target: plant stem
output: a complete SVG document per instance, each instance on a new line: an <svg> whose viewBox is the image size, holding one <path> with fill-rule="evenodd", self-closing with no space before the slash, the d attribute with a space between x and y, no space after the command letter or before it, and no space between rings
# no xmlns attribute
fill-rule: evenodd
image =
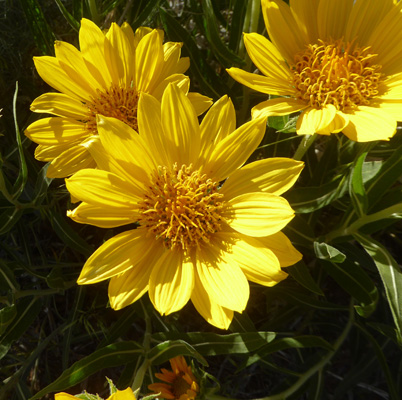
<svg viewBox="0 0 402 400"><path fill-rule="evenodd" d="M293 157L294 160L301 160L309 148L313 143L315 140L317 136L316 132L315 134L311 135L305 135L299 145Z"/></svg>

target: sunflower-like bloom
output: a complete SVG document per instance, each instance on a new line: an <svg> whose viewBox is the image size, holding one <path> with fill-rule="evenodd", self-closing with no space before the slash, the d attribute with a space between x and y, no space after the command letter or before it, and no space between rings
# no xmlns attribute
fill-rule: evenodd
<svg viewBox="0 0 402 400"><path fill-rule="evenodd" d="M95 163L85 145L97 133L96 118L98 114L119 119L137 131L137 106L140 93L148 93L160 100L164 90L170 81L177 83L193 102L198 114L204 112L212 103L210 99L197 93L189 93L189 78L183 74L189 66L189 58L180 58L182 44L175 42L163 43L163 31L142 27L134 34L130 26L125 23L121 28L114 22L105 35L91 20L82 19L79 34L80 51L70 44L60 41L55 42L55 57L46 56L34 58L36 69L44 81L61 93L47 93L34 100L31 106L31 110L38 113L48 113L58 116L41 119L33 123L26 129L25 134L33 141L39 144L36 149L35 156L40 161L51 161L47 174L50 177L66 177L83 168L95 167Z"/></svg>
<svg viewBox="0 0 402 400"><path fill-rule="evenodd" d="M122 391L118 390L110 396L107 400L136 400L135 396L131 388L128 388ZM55 394L55 400L75 400L78 398L77 397L64 392L60 392L60 393Z"/></svg>
<svg viewBox="0 0 402 400"><path fill-rule="evenodd" d="M188 366L183 356L179 356L169 360L172 371L170 371L164 368L161 369L162 373L155 373L155 377L166 383L155 383L148 385L148 389L153 391L155 393L160 393L160 397L164 399L175 400L195 400L199 391L199 386L190 366Z"/></svg>
<svg viewBox="0 0 402 400"><path fill-rule="evenodd" d="M262 0L262 10L270 41L257 33L244 34L244 42L251 59L263 75L252 74L233 67L227 71L237 81L255 90L277 96L285 96L264 101L253 108L252 117L282 115L302 111L297 123L297 133L302 135L315 133L326 135L342 131L349 139L361 142L377 140L388 140L396 132L396 121L402 121L402 14L402 3L391 0L339 0L335 1L319 0L291 0L289 6L281 0Z"/></svg>
<svg viewBox="0 0 402 400"><path fill-rule="evenodd" d="M163 315L180 310L190 299L203 317L213 325L227 329L235 311L243 312L249 297L248 280L272 287L288 275L280 269L300 261L301 255L280 230L293 218L294 213L287 201L280 195L294 184L304 164L284 157L255 161L239 169L254 151L265 133L265 118L254 119L235 130L235 112L232 104L226 96L212 106L200 125L195 111L190 101L177 86L171 84L164 92L161 103L147 94L141 94L138 112L139 134L117 119L100 116L98 120L99 141L93 141L89 148L99 168L81 170L65 181L73 198L83 202L67 214L75 221L107 228L137 223L138 227L119 234L102 244L87 261L78 279L78 284L91 284L110 278L109 297L112 308L120 309L136 301L147 291L154 306Z"/></svg>

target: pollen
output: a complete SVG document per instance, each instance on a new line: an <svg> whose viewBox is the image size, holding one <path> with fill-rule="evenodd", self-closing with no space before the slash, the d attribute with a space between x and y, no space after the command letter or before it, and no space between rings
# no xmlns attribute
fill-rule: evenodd
<svg viewBox="0 0 402 400"><path fill-rule="evenodd" d="M135 88L121 88L116 86L112 86L107 90L103 91L97 90L97 96L92 98L86 105L88 107L88 111L86 123L86 129L92 133L97 133L96 115L99 114L108 117L113 117L118 119L125 123L136 131L138 130L137 117L137 109L139 94Z"/></svg>
<svg viewBox="0 0 402 400"><path fill-rule="evenodd" d="M176 162L172 168L160 167L155 171L148 189L140 206L141 216L139 220L140 224L162 241L168 249L178 248L186 252L195 247L199 247L204 243L209 243L211 235L220 230L223 219L222 215L225 207L222 194L218 192L218 183L208 178L198 170L194 170L192 164L179 166Z"/></svg>
<svg viewBox="0 0 402 400"><path fill-rule="evenodd" d="M309 103L310 107L319 108L331 103L340 111L354 109L359 106L369 104L371 99L379 95L379 85L385 77L381 72L381 65L375 63L376 54L371 53L371 47L359 48L351 42L345 43L343 39L326 43L320 40L318 44L309 44L306 49L295 56L295 63L291 68L294 75L293 84L297 92L296 97Z"/></svg>

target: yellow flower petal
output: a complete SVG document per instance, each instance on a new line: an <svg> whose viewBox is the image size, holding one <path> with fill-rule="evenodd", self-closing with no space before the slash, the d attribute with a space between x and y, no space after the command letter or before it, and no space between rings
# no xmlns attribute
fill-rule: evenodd
<svg viewBox="0 0 402 400"><path fill-rule="evenodd" d="M96 96L96 89L100 87L98 81L90 74L86 64L80 51L76 47L66 42L56 40L54 45L56 58L59 64L69 77L73 81L87 93L87 99L90 96Z"/></svg>
<svg viewBox="0 0 402 400"><path fill-rule="evenodd" d="M253 119L261 117L288 115L292 113L297 112L304 109L308 107L308 104L304 101L298 99L288 98L275 98L260 103L253 107L251 111Z"/></svg>
<svg viewBox="0 0 402 400"><path fill-rule="evenodd" d="M370 107L363 107L363 106L354 112L348 114L350 121L348 125L343 129L343 133L352 140L361 142L365 142L377 140L388 140L396 133L396 122L394 119L390 119L390 115L385 111L378 108Z"/></svg>
<svg viewBox="0 0 402 400"><path fill-rule="evenodd" d="M309 108L302 113L298 119L296 127L298 135L312 135L315 133L319 133L329 135L330 133L327 128L333 121L336 115L336 108L332 104L328 104L328 105L319 109L313 108Z"/></svg>
<svg viewBox="0 0 402 400"><path fill-rule="evenodd" d="M265 23L270 37L272 41L276 46L289 64L293 63L294 56L297 52L303 49L308 42L308 39L304 32L300 30L287 4L280 0L261 0L262 11Z"/></svg>
<svg viewBox="0 0 402 400"><path fill-rule="evenodd" d="M216 146L205 166L204 170L209 176L217 181L221 181L228 177L231 173L243 165L253 152L261 141L265 133L266 123L266 118L259 118L245 123L229 135L222 139Z"/></svg>
<svg viewBox="0 0 402 400"><path fill-rule="evenodd" d="M267 193L246 193L238 196L229 200L228 203L229 207L224 215L225 215L228 225L240 233L251 236L258 237L269 236L281 230L294 217L294 213L288 202L282 197Z"/></svg>
<svg viewBox="0 0 402 400"><path fill-rule="evenodd" d="M140 261L124 273L113 277L110 281L108 291L111 307L116 310L119 310L133 303L139 299L148 291L150 275L155 264L161 257L165 249L157 242L153 238L149 238L148 244L140 250L144 254L144 258L137 254L136 257L140 257ZM144 231L142 234L145 236Z"/></svg>
<svg viewBox="0 0 402 400"><path fill-rule="evenodd" d="M204 117L200 125L201 141L201 153L206 159L212 153L217 143L234 131L236 128L236 116L234 107L232 101L226 95L213 104Z"/></svg>
<svg viewBox="0 0 402 400"><path fill-rule="evenodd" d="M145 237L143 230L139 229L135 229L121 233L108 240L95 251L86 262L77 281L78 284L90 284L99 282L110 278L116 275L121 274L139 264L146 255L145 249L149 249L149 239Z"/></svg>
<svg viewBox="0 0 402 400"><path fill-rule="evenodd" d="M60 145L38 145L35 150L35 158L40 161L44 161L46 162L51 161L55 158L59 156L64 152L70 148L80 144L81 140L72 142L68 142Z"/></svg>
<svg viewBox="0 0 402 400"><path fill-rule="evenodd" d="M250 57L259 70L267 77L275 81L281 81L288 82L292 79L292 75L287 64L286 63L277 48L265 37L256 33L250 33L248 34L244 34L244 42L248 53Z"/></svg>
<svg viewBox="0 0 402 400"><path fill-rule="evenodd" d="M74 396L67 393L62 392L60 393L55 394L55 400L76 400L78 399Z"/></svg>
<svg viewBox="0 0 402 400"><path fill-rule="evenodd" d="M137 90L141 92L151 92L155 84L155 80L157 80L163 67L163 61L164 57L163 52L162 45L158 31L155 30L144 36L137 46L135 62L135 82Z"/></svg>
<svg viewBox="0 0 402 400"><path fill-rule="evenodd" d="M232 67L232 68L227 69L228 74L234 79L240 83L250 88L263 93L275 95L284 96L288 95L294 92L294 90L291 86L289 82L284 80L275 80L271 78L257 74L247 72L240 69Z"/></svg>
<svg viewBox="0 0 402 400"><path fill-rule="evenodd" d="M51 145L64 144L70 142L74 142L81 139L82 140L89 136L88 132L85 129L85 124L69 118L50 117L38 120L32 123L24 132L26 136L36 143L40 144Z"/></svg>
<svg viewBox="0 0 402 400"><path fill-rule="evenodd" d="M193 92L188 92L187 94L187 98L189 99L193 106L197 115L201 115L203 113L213 104L213 102L211 98L200 94L201 93Z"/></svg>
<svg viewBox="0 0 402 400"><path fill-rule="evenodd" d="M262 191L277 195L280 195L292 187L298 178L304 166L303 162L298 161L287 158L276 157L262 160L259 160L246 165L232 173L219 191L224 194L226 199L233 198L242 194L253 192L258 192Z"/></svg>
<svg viewBox="0 0 402 400"><path fill-rule="evenodd" d="M73 210L67 212L67 216L76 222L79 223L92 225L103 228L111 228L125 225L133 223L138 218L138 214L133 210L132 212L128 213L126 209L115 209L117 208L110 209L97 205L93 205L85 203L82 203Z"/></svg>
<svg viewBox="0 0 402 400"><path fill-rule="evenodd" d="M197 270L200 281L204 289L211 298L211 302L215 302L222 307L235 311L241 312L245 309L249 296L249 285L244 274L236 263L232 262L225 257L224 251L215 246L209 246L197 250Z"/></svg>
<svg viewBox="0 0 402 400"><path fill-rule="evenodd" d="M183 259L182 251L171 250L167 250L153 266L149 282L149 296L155 308L163 315L167 315L183 308L189 300L194 286L194 266L192 261Z"/></svg>
<svg viewBox="0 0 402 400"><path fill-rule="evenodd" d="M106 37L105 36L97 25L88 19L83 18L81 21L81 27L79 31L79 40L81 52L86 62L87 67L98 82L100 82L105 89L109 87L112 80L110 72L106 63L104 51Z"/></svg>
<svg viewBox="0 0 402 400"><path fill-rule="evenodd" d="M50 178L61 178L72 175L81 169L86 168L94 168L96 165L90 154L88 152L86 148L80 145L74 145L76 146L71 146L60 155L53 159L47 170L47 176Z"/></svg>
<svg viewBox="0 0 402 400"><path fill-rule="evenodd" d="M142 192L136 194L135 187L128 182L116 175L107 171L86 169L78 172L66 180L66 186L70 193L76 198L87 203L102 207L109 208L124 209L129 213L137 209L137 203L143 194Z"/></svg>
<svg viewBox="0 0 402 400"><path fill-rule="evenodd" d="M130 87L134 72L134 66L132 48L131 44L129 42L127 37L116 23L112 23L111 26L106 35L107 40L105 42L105 58L107 67L111 72L112 82L119 87Z"/></svg>
<svg viewBox="0 0 402 400"><path fill-rule="evenodd" d="M163 80L153 89L151 93L157 100L161 101L164 92L169 84L173 84L177 86L182 90L184 94L187 94L190 86L190 78L182 74L174 74L169 76Z"/></svg>
<svg viewBox="0 0 402 400"><path fill-rule="evenodd" d="M360 46L368 45L370 36L373 31L385 16L394 6L394 2L391 0L384 0L380 1L376 0L357 0L354 5L350 13L350 14L345 32L345 38L348 42L357 38Z"/></svg>
<svg viewBox="0 0 402 400"><path fill-rule="evenodd" d="M198 276L198 273L195 273L195 283L192 295L191 300L193 304L197 310L207 322L216 327L222 329L228 329L233 318L233 311L227 308L221 306L211 299L208 293L205 289Z"/></svg>
<svg viewBox="0 0 402 400"><path fill-rule="evenodd" d="M325 40L341 38L344 34L349 16L353 6L354 0L338 0L335 2L331 0L321 0L319 4L317 15L318 27L318 34L320 39Z"/></svg>
<svg viewBox="0 0 402 400"><path fill-rule="evenodd" d="M147 148L146 144L140 135L139 135L127 125L121 121L114 118L110 118L99 116L97 125L100 138L103 146L110 156L116 159L123 167L127 168L127 172L140 181L146 181L150 173L158 167L152 154L153 149Z"/></svg>
<svg viewBox="0 0 402 400"><path fill-rule="evenodd" d="M176 42L168 42L163 45L164 61L163 69L161 73L161 79L163 79L170 75L178 73L177 66L180 58L181 52L182 43Z"/></svg>
<svg viewBox="0 0 402 400"><path fill-rule="evenodd" d="M191 102L177 86L170 84L165 91L162 100L162 115L163 129L168 145L167 151L171 160L175 160L179 165L184 164L188 165L198 158L200 150L200 130L197 116Z"/></svg>
<svg viewBox="0 0 402 400"><path fill-rule="evenodd" d="M264 245L256 238L247 237L242 235L236 235L230 248L229 253L231 259L238 264L248 280L265 286L272 287L287 277L287 274L281 270L279 261L274 252ZM222 237L234 236L230 234L222 235Z"/></svg>
<svg viewBox="0 0 402 400"><path fill-rule="evenodd" d="M135 53L136 46L135 43L135 36L133 31L130 25L126 22L124 22L121 26L121 28L122 32L126 35L128 43L129 43L130 47L130 52L133 56Z"/></svg>
<svg viewBox="0 0 402 400"><path fill-rule="evenodd" d="M122 391L119 390L111 395L107 400L136 400L135 396L132 389L130 388L128 388Z"/></svg>
<svg viewBox="0 0 402 400"><path fill-rule="evenodd" d="M88 98L88 92L74 82L61 67L58 61L55 57L45 56L40 57L35 57L33 58L36 69L38 73L45 82L52 87L57 90L65 94L70 96L75 99L86 101Z"/></svg>
<svg viewBox="0 0 402 400"><path fill-rule="evenodd" d="M309 43L316 43L318 39L317 13L320 0L289 0L290 8L293 16L301 32L305 34L308 39Z"/></svg>
<svg viewBox="0 0 402 400"><path fill-rule="evenodd" d="M266 237L262 237L256 238L261 244L261 245L270 249L275 255L279 261L281 269L282 268L293 265L300 261L302 259L302 255L299 251L298 252L284 233L278 232L274 234Z"/></svg>
<svg viewBox="0 0 402 400"><path fill-rule="evenodd" d="M82 102L75 99L67 95L59 93L45 93L35 99L32 103L30 107L31 111L38 113L48 113L59 116L64 117L75 119L84 119L88 109L84 106Z"/></svg>

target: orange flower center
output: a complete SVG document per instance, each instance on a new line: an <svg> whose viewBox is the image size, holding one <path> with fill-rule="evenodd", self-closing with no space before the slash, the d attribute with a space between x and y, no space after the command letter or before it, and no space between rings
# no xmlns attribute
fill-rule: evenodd
<svg viewBox="0 0 402 400"><path fill-rule="evenodd" d="M104 91L97 90L97 97L91 99L91 101L85 104L88 108L88 112L86 124L86 129L92 133L97 133L96 116L98 114L108 117L113 117L122 121L135 130L138 131L137 118L137 107L139 95L136 89L132 88L122 88L115 86L111 86L108 90Z"/></svg>
<svg viewBox="0 0 402 400"><path fill-rule="evenodd" d="M142 201L139 205L142 212L139 222L157 237L162 239L166 247L170 249L177 247L187 251L195 246L199 247L203 243L208 243L211 234L220 230L224 205L222 199L223 195L218 192L218 184L210 179L204 174L190 166L183 165L179 168L176 162L172 168L161 167L153 174L152 182Z"/></svg>
<svg viewBox="0 0 402 400"><path fill-rule="evenodd" d="M379 86L384 76L381 72L381 65L373 63L377 55L370 53L371 47L360 48L353 46L353 42L346 43L341 39L327 43L320 40L318 44L309 44L305 51L298 53L295 57L295 63L291 68L294 75L293 84L297 91L297 97L309 103L310 107L321 108L327 104L331 104L341 111L348 108L355 108L360 105L368 105L371 99L379 94Z"/></svg>

